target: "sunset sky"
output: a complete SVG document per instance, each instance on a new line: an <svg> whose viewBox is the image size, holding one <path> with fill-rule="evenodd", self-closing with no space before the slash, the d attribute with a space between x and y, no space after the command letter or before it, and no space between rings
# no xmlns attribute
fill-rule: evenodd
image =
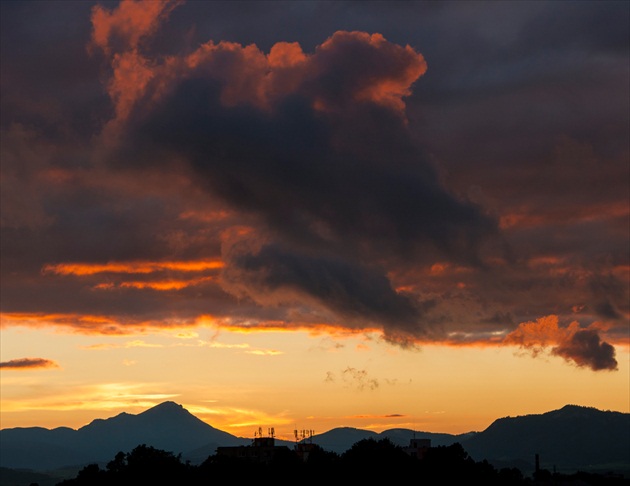
<svg viewBox="0 0 630 486"><path fill-rule="evenodd" d="M630 413L630 75L629 71L630 3L618 1L394 2L320 1L159 1L84 2L49 1L1 2L1 295L0 427L79 426L126 411L134 414L167 400L175 401L214 427L248 438L260 427L274 427L279 438L292 438L294 428L323 432L342 425L380 431L393 427L454 434L485 429L495 418L551 411L570 403Z"/></svg>

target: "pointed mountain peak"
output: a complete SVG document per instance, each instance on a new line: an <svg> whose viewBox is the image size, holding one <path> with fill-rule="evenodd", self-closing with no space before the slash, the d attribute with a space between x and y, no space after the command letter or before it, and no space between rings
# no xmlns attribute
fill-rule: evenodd
<svg viewBox="0 0 630 486"><path fill-rule="evenodd" d="M190 421L190 418L201 421L195 417L181 405L171 401L166 401L137 414L131 414L126 412L122 412L115 416L105 419L95 419L87 425L81 428L82 429L97 427L110 426L117 423L120 426L128 427L132 423L137 423L137 420L144 421L152 421L156 420L163 421L176 421L180 422L183 420Z"/></svg>
<svg viewBox="0 0 630 486"><path fill-rule="evenodd" d="M163 415L174 416L193 415L180 404L176 403L172 401L165 401L151 408L150 408L139 414L139 416L150 416Z"/></svg>
<svg viewBox="0 0 630 486"><path fill-rule="evenodd" d="M560 409L553 412L549 412L550 415L554 415L558 417L570 418L583 417L591 417L595 415L599 415L603 412L597 408L591 407L568 404Z"/></svg>
<svg viewBox="0 0 630 486"><path fill-rule="evenodd" d="M572 412L585 411L599 411L599 410L593 407L584 406L572 404L567 404L558 411L562 411Z"/></svg>
<svg viewBox="0 0 630 486"><path fill-rule="evenodd" d="M183 406L182 405L172 401L165 401L155 406L148 410L185 410Z"/></svg>

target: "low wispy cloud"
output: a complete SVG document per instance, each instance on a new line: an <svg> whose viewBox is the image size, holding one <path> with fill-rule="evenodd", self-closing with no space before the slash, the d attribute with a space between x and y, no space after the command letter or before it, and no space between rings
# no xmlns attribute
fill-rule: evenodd
<svg viewBox="0 0 630 486"><path fill-rule="evenodd" d="M109 349L132 348L162 348L166 346L162 344L152 343L148 343L144 341L140 340L135 340L123 343L102 343L83 346L82 345L82 349L91 350L104 350Z"/></svg>
<svg viewBox="0 0 630 486"><path fill-rule="evenodd" d="M59 365L55 361L47 359L41 358L22 358L6 361L0 362L0 368L4 369L23 370L27 370L47 368L59 368Z"/></svg>
<svg viewBox="0 0 630 486"><path fill-rule="evenodd" d="M328 371L326 375L325 382L332 383L340 383L345 387L355 389L359 391L370 390L375 390L379 387L379 383L378 379L370 377L367 370L363 369L359 369L349 366L340 372L336 372Z"/></svg>
<svg viewBox="0 0 630 486"><path fill-rule="evenodd" d="M282 351L274 350L268 349L270 350L258 349L254 349L252 350L244 351L248 354L250 354L262 356L274 356L284 354Z"/></svg>
<svg viewBox="0 0 630 486"><path fill-rule="evenodd" d="M129 412L133 410L150 408L166 400L173 399L181 395L174 393L167 393L168 385L161 383L142 383L124 382L102 383L71 386L55 384L49 385L43 381L40 385L42 393L18 399L3 406L3 412L18 411L52 410L63 411L93 410L97 409L108 410L117 410Z"/></svg>

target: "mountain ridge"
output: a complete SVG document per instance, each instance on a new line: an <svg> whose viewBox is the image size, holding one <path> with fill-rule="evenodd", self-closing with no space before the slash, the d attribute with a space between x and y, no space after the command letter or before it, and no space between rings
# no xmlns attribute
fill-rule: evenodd
<svg viewBox="0 0 630 486"><path fill-rule="evenodd" d="M530 460L537 454L540 458L542 467L568 469L590 466L594 464L626 464L626 468L630 469L630 414L575 405L566 405L560 409L538 414L498 418L482 432L461 443L474 460L486 459L496 464L508 462Z"/></svg>
<svg viewBox="0 0 630 486"><path fill-rule="evenodd" d="M501 417L492 422L486 429L459 434L437 433L395 428L378 432L350 427L337 427L307 439L326 450L341 454L363 439L388 439L396 445L407 446L412 438L430 439L433 447L448 446L459 442L474 461L486 460L495 465L533 468L534 456L539 453L543 467L575 468L611 464L630 472L630 414L570 404L559 409L539 414ZM236 436L213 427L189 412L183 405L168 400L135 415L125 412L103 419L96 419L77 429L62 426L52 429L37 427L0 429L0 467L33 469L39 471L95 462L106 463L119 451L127 452L142 443L177 454L197 464L214 453L219 446L250 445L251 439ZM295 442L276 440L277 445L293 446Z"/></svg>

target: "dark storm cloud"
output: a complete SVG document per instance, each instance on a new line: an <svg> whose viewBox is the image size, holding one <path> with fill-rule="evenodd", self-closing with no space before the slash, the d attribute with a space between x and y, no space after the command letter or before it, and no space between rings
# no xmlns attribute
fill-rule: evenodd
<svg viewBox="0 0 630 486"><path fill-rule="evenodd" d="M593 330L583 330L577 332L566 342L554 348L552 353L564 357L565 359L574 361L578 366L585 366L590 368L595 371L602 370L616 370L618 364L615 358L615 350L613 346L606 342L602 342L598 333Z"/></svg>
<svg viewBox="0 0 630 486"><path fill-rule="evenodd" d="M422 325L422 310L413 300L395 292L387 278L377 269L372 269L337 258L308 256L270 245L264 246L255 252L244 250L231 247L226 256L227 267L224 272L225 285L228 290L237 294L244 288L245 295L255 291L257 299L263 303L269 300L292 302L312 302L316 305L329 309L336 315L336 320L343 322L345 326L354 327L381 326L387 335L391 333L392 339L399 333L419 336L428 334L429 330Z"/></svg>
<svg viewBox="0 0 630 486"><path fill-rule="evenodd" d="M129 148L117 154L116 161L156 164L168 157L187 160L200 176L199 182L231 207L258 217L257 230L267 234L275 242L249 258L227 259L227 265L246 272L238 283L259 299L265 289L289 286L340 316L383 325L386 334L404 332L416 337L424 333L417 309L393 290L383 268L377 276L371 262L420 262L439 257L469 265L481 265L478 250L482 242L497 232L496 224L481 208L447 193L420 148L411 141L404 116L404 99L413 83L424 70L421 57L411 49L393 45L380 36L356 32L337 32L310 54L301 52L300 46L274 45L268 59L253 46L209 44L190 56L186 66L172 69L179 77L158 70L121 130L122 145ZM264 280L254 276L260 269L266 270ZM246 90L240 90L245 76Z"/></svg>
<svg viewBox="0 0 630 486"><path fill-rule="evenodd" d="M283 236L304 245L328 246L342 252L355 253L363 248L386 252L376 258L408 257L422 260L422 251L447 253L449 257L472 263L476 260L476 247L483 238L494 230L494 222L473 205L456 199L440 187L436 176L419 151L415 151L400 133L404 130L401 121L384 108L372 107L357 110L357 118L346 117L344 121L358 125L366 140L362 148L344 138L345 148L336 151L336 120L330 121L326 115L317 116L303 98L292 99L282 105L271 115L249 108L227 108L220 106L218 93L206 79L184 82L164 106L152 113L149 121L140 129L139 137L156 145L154 154L164 148L175 154L184 154L199 172L209 189L237 208L258 214L268 225ZM392 125L399 128L392 141L388 136ZM384 120L388 124L386 136L380 130ZM138 146L135 137L131 146Z"/></svg>
<svg viewBox="0 0 630 486"><path fill-rule="evenodd" d="M501 321L506 330L535 316L558 313L586 324L597 320L614 324L606 333L627 336L629 307L628 300L629 229L628 218L629 185L618 183L630 179L628 159L630 98L628 65L629 5L619 2L496 2L484 4L473 3L466 7L452 3L434 14L432 31L422 30L427 42L419 43L430 67L407 104L409 117L417 123L416 137L435 159L444 182L455 194L466 194L500 219L501 232L509 246L513 265L461 281L476 290L467 305L486 319L492 311L513 316ZM620 286L592 284L603 280ZM462 27L450 33L445 25Z"/></svg>
<svg viewBox="0 0 630 486"><path fill-rule="evenodd" d="M173 2L160 9L107 1L98 10L91 2L0 2L2 13L1 266L3 311L98 315L131 324L175 315L171 325L188 325L204 313L235 322L321 322L356 328L378 325L394 340L451 336L454 341L500 339L523 322L554 314L585 329L599 321L600 347L590 335L562 345L562 355L606 355L608 343L628 339L628 213L629 141L628 4L623 2L227 2ZM197 260L224 257L224 281L212 274L158 272L148 275L58 275L40 271L47 265L68 262ZM584 358L587 367L605 369L611 359ZM90 14L100 10L99 30L90 24ZM326 294L326 286L343 290L341 298Z"/></svg>
<svg viewBox="0 0 630 486"><path fill-rule="evenodd" d="M0 50L2 61L2 75L0 79L2 94L0 116L2 127L6 129L17 123L36 130L49 141L60 142L67 137L72 138L74 143L83 138L92 136L106 118L110 116L111 108L108 98L103 91L99 74L101 61L85 56L85 43L89 39L90 25L86 20L89 16L92 5L88 2L49 2L36 0L27 2L9 1L1 3L0 27L2 31Z"/></svg>

